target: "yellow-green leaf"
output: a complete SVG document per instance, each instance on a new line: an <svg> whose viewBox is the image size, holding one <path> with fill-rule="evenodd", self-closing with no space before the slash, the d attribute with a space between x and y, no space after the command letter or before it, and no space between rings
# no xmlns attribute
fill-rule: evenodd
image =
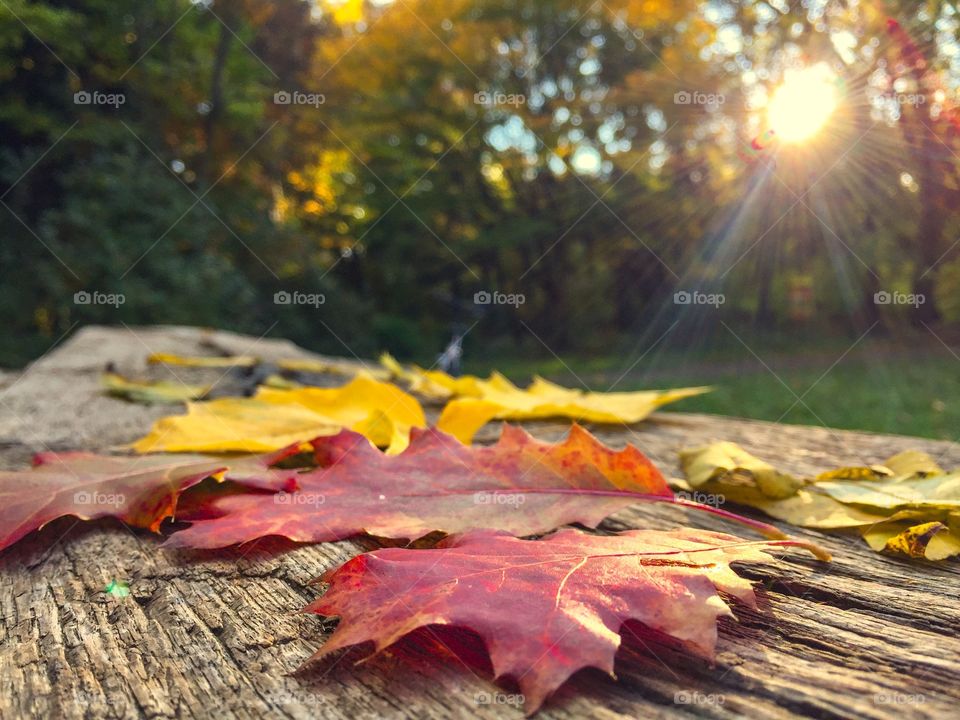
<svg viewBox="0 0 960 720"><path fill-rule="evenodd" d="M872 548L938 560L956 554L960 540L960 473L945 474L929 456L915 450L893 456L878 466L846 467L822 473L809 481L781 473L768 463L751 455L733 443L723 442L681 452L681 461L690 487L720 494L733 501L757 507L773 517L798 525L822 529L858 528Z"/></svg>
<svg viewBox="0 0 960 720"><path fill-rule="evenodd" d="M929 560L942 560L960 553L960 534L955 533L945 524L939 521L934 521L916 525L905 523L884 523L867 529L863 534L864 538L874 550L902 553L915 558L925 558Z"/></svg>
<svg viewBox="0 0 960 720"><path fill-rule="evenodd" d="M803 484L802 480L781 472L768 463L748 453L736 444L729 442L718 442L702 447L681 451L680 456L681 465L691 486L697 490L711 482L721 486L733 501L749 504L750 497L757 500L780 499L793 495Z"/></svg>
<svg viewBox="0 0 960 720"><path fill-rule="evenodd" d="M147 381L133 380L116 373L106 372L101 377L102 384L106 392L111 395L135 402L148 405L159 404L173 404L201 398L209 391L209 386L199 385L190 385L179 382L165 381Z"/></svg>

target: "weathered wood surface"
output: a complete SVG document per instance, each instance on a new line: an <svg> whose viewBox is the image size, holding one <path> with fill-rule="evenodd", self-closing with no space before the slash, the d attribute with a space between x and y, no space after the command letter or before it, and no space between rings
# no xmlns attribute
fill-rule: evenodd
<svg viewBox="0 0 960 720"><path fill-rule="evenodd" d="M269 540L235 552L192 555L160 551L157 538L111 521L84 524L62 518L0 555L0 718L374 718L521 717L521 711L506 704L477 704L483 693L497 692L488 668L448 657L432 660L423 651L427 638L358 666L351 655L291 674L330 633L333 622L295 613L321 591L307 581L371 544L363 541L293 547ZM743 566L741 572L759 582L760 611L735 607L739 622L722 622L717 664L711 666L655 644L640 647L628 637L617 663L618 682L592 670L580 673L545 706L540 718L780 717L950 718L960 715L960 563L910 563L871 552L858 538L785 528L813 538L836 554L829 566L792 551L764 566ZM147 352L250 353L270 358L308 355L289 343L183 328L86 328L22 373L0 382L0 459L6 468L23 467L37 450L78 448L105 450L135 438L166 410L123 403L100 395L97 375L109 361L124 373L162 376L170 370L144 367ZM960 465L960 448L957 444L697 415L661 414L645 424L627 429L592 428L603 440L618 447L632 441L673 475L678 447L718 439L730 439L794 472L810 472L841 463L872 462L911 446L932 452L947 467ZM730 531L724 524L674 508L645 505L627 510L607 522L606 527L671 527L683 522ZM174 369L184 381L236 379L219 371ZM566 426L544 423L527 426L542 439L560 439ZM132 596L118 600L102 590L113 579L129 581ZM480 439L491 441L496 431L490 427Z"/></svg>

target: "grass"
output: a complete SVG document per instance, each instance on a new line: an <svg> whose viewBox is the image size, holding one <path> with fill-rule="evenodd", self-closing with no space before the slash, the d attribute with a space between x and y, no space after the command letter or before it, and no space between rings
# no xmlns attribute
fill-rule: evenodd
<svg viewBox="0 0 960 720"><path fill-rule="evenodd" d="M941 344L892 349L888 346L866 344L838 362L839 351L805 356L802 351L765 358L763 363L750 356L732 364L726 357L711 361L702 358L692 365L688 358L658 356L641 374L632 373L620 379L622 360L607 358L539 362L512 361L496 367L522 385L534 372L567 386L606 390L616 381L616 391L712 384L714 392L672 404L663 411L698 412L726 415L793 424L813 425L954 440L960 438L960 359Z"/></svg>

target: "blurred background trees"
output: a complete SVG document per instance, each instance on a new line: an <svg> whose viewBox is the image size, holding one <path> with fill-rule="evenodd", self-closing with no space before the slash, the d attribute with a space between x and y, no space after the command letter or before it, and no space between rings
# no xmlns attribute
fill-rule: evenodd
<svg viewBox="0 0 960 720"><path fill-rule="evenodd" d="M0 307L8 332L0 364L22 364L79 323L190 323L282 335L314 349L368 356L381 349L429 362L455 332L467 332L467 356L637 353L662 337L683 351L786 333L797 342L930 324L941 327L960 320L958 230L957 13L948 2L660 2L653 0L401 0L187 2L5 0L0 6L0 171ZM820 63L836 77L840 104L821 132L788 148L769 134L763 111L788 69ZM84 289L125 294L120 308L74 304L73 294ZM278 290L325 294L324 306L277 306L272 298ZM675 304L676 291L723 293L720 309ZM876 292L922 293L927 300L919 309L877 304ZM480 291L524 294L520 307L476 304ZM119 106L75 103L75 92L122 93ZM323 96L312 104L283 103L281 93ZM713 103L684 102L684 94L714 97Z"/></svg>

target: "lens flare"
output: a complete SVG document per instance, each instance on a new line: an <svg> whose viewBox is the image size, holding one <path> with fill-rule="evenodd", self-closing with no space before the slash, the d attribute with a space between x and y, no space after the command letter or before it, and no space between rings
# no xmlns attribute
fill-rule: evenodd
<svg viewBox="0 0 960 720"><path fill-rule="evenodd" d="M768 106L768 123L782 141L794 143L809 139L822 128L837 106L837 77L824 62L799 70L787 70L782 84L775 92Z"/></svg>

